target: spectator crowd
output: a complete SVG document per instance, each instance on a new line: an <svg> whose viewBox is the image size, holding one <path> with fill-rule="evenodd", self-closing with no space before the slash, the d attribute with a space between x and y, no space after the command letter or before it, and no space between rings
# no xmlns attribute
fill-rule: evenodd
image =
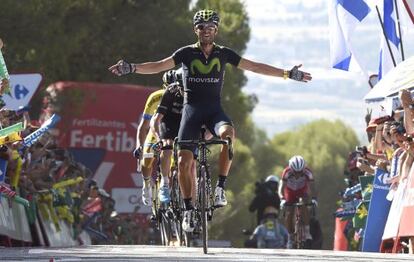
<svg viewBox="0 0 414 262"><path fill-rule="evenodd" d="M367 126L366 130L369 142L368 146L357 146L355 151L350 153L345 173L346 177L347 187L342 194L338 209L335 214L337 218L337 233L335 241L335 250L353 250L390 252L413 253L414 228L412 224L411 209L413 205L410 190L414 190L414 143L413 139L414 131L414 103L409 90L401 90L398 97L399 107L393 109L390 114L375 118L374 119L369 111L366 118ZM373 235L371 230L374 223L376 227ZM345 240L340 240L343 236Z"/></svg>
<svg viewBox="0 0 414 262"><path fill-rule="evenodd" d="M16 111L0 109L0 167L1 165L0 186L1 198L9 199L12 205L24 205L32 239L32 243L23 243L13 238L0 228L0 241L3 246L13 246L27 244L40 245L40 239L46 239L47 246L47 237L37 235L42 231L36 230L36 221L41 219L43 223L50 222L54 227L56 232L61 232L63 222L70 230L70 235L75 243L84 244L79 236L83 232L87 233L93 243L116 243L120 237L120 231L127 231L125 223L115 216L114 208L115 202L105 190L98 187L93 179L91 170L81 163L76 161L71 153L66 149L59 147L57 138L54 134L55 130L51 128L42 134L28 147L25 138L37 131L50 117L50 113L46 107L38 121L30 120L28 107ZM0 208L3 214L9 213L10 206L1 201ZM9 84L7 79L1 79L1 96L5 90L4 86ZM17 126L11 130L7 128Z"/></svg>

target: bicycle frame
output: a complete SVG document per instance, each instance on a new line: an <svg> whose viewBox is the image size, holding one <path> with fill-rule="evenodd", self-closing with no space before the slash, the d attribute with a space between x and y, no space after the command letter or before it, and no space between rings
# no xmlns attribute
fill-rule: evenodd
<svg viewBox="0 0 414 262"><path fill-rule="evenodd" d="M309 205L310 206L314 209L314 204L308 204L304 203L302 198L299 198L299 202L289 205L294 207L294 217L295 221L294 225L293 244L293 248L298 249L304 249L305 247L306 239L305 230L305 226L303 218L302 210L305 206L306 209ZM314 213L314 210L311 212Z"/></svg>
<svg viewBox="0 0 414 262"><path fill-rule="evenodd" d="M305 227L302 215L302 208L304 205L302 201L301 199L299 202L294 204L295 227L293 243L294 248L299 249L303 249L305 245L304 245L306 240L305 235Z"/></svg>
<svg viewBox="0 0 414 262"><path fill-rule="evenodd" d="M176 142L179 145L186 145L197 146L198 150L197 163L197 188L195 208L195 227L201 227L202 238L203 242L203 250L206 255L208 248L208 221L212 219L214 208L210 172L209 174L208 155L209 150L208 146L213 144L222 145L229 145L229 157L231 160L233 155L231 138L226 139L228 140L219 139L205 140L205 129L202 127L200 140L184 140ZM174 146L174 150L176 150L177 146Z"/></svg>

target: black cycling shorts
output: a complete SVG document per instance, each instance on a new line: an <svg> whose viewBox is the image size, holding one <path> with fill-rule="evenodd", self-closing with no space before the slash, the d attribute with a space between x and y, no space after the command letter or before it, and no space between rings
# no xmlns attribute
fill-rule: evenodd
<svg viewBox="0 0 414 262"><path fill-rule="evenodd" d="M224 112L221 105L211 106L213 105L202 106L204 105L195 105L185 104L183 109L180 127L178 135L179 141L186 140L194 140L199 139L201 134L200 132L203 125L205 125L212 134L217 137L219 128L224 125L228 125L233 126L232 122L228 116ZM190 151L195 152L196 146L180 145L180 149L185 149Z"/></svg>
<svg viewBox="0 0 414 262"><path fill-rule="evenodd" d="M177 117L170 117L166 116L168 117L163 117L160 124L160 138L163 139L169 139L174 140L178 135L179 128L180 126L180 122L181 118Z"/></svg>

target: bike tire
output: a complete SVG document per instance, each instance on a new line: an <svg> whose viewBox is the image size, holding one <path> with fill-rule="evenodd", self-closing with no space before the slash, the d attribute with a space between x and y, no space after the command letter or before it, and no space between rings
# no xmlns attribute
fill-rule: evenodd
<svg viewBox="0 0 414 262"><path fill-rule="evenodd" d="M182 233L183 245L186 247L191 247L192 233L188 232L186 232L183 230L182 229Z"/></svg>
<svg viewBox="0 0 414 262"><path fill-rule="evenodd" d="M164 246L170 246L172 241L173 235L172 226L173 226L170 220L165 212L162 212L161 215L161 225L163 237L164 240L163 243Z"/></svg>
<svg viewBox="0 0 414 262"><path fill-rule="evenodd" d="M302 219L304 218L300 217L300 219L295 222L295 231L294 236L295 234L294 241L294 248L297 249L304 249L305 247L305 226ZM297 209L296 212L300 212L301 211Z"/></svg>
<svg viewBox="0 0 414 262"><path fill-rule="evenodd" d="M159 230L161 238L161 245L166 246L167 246L167 241L166 230L165 225L163 221L162 215L161 215L159 223Z"/></svg>
<svg viewBox="0 0 414 262"><path fill-rule="evenodd" d="M157 220L157 225L159 228L160 224L159 222L161 221L160 216L160 203L158 198L159 184L159 179L157 179L151 188L152 205L151 209L153 214ZM158 174L157 176L159 176Z"/></svg>
<svg viewBox="0 0 414 262"><path fill-rule="evenodd" d="M203 166L200 169L200 181L199 185L200 203L200 213L202 225L202 234L203 250L204 254L207 254L208 250L208 221L207 217L208 213L208 206L209 196L207 196L207 188L206 181L207 173L206 168L207 167Z"/></svg>

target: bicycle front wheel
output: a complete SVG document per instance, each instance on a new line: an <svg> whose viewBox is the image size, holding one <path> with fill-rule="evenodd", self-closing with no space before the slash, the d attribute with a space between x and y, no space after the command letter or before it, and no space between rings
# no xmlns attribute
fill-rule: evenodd
<svg viewBox="0 0 414 262"><path fill-rule="evenodd" d="M301 217L295 223L294 243L294 248L297 249L304 249L305 247L305 227Z"/></svg>
<svg viewBox="0 0 414 262"><path fill-rule="evenodd" d="M207 177L207 171L205 166L201 166L200 171L199 189L200 203L200 213L202 225L202 230L203 250L204 254L207 254L208 248L208 222L207 218L208 212L208 204L207 202L209 198L207 191L206 179Z"/></svg>

